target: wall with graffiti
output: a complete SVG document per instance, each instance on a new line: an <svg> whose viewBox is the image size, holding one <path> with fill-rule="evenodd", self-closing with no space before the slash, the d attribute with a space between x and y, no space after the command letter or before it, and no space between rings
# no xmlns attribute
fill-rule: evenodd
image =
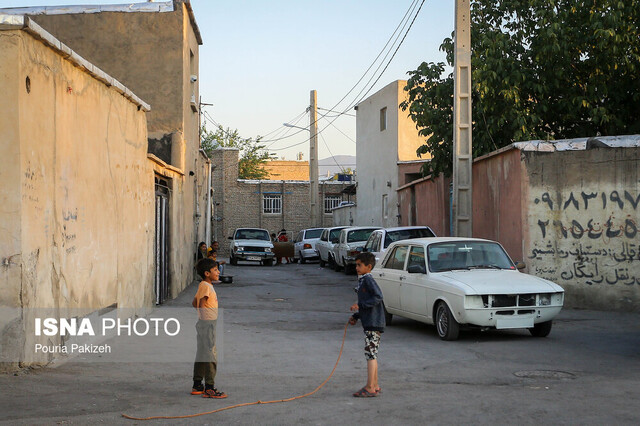
<svg viewBox="0 0 640 426"><path fill-rule="evenodd" d="M640 307L640 149L636 148L606 148L548 153L523 152L529 184L526 192L527 214L527 231L525 239L525 258L529 273L554 281L566 289L566 305L576 307L638 311Z"/></svg>

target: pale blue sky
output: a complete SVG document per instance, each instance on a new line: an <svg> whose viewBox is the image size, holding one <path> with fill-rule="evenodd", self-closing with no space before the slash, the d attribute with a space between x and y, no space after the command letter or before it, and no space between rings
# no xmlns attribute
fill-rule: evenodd
<svg viewBox="0 0 640 426"><path fill-rule="evenodd" d="M239 131L245 137L267 134L303 112L308 105L310 90L318 90L318 106L330 109L351 89L376 57L407 12L413 0L332 0L313 1L300 0L246 1L191 0L204 43L200 50L200 91L204 102L214 105L204 108L216 122ZM393 61L370 94L394 80L407 78L406 71L415 69L422 61L444 61L444 55L438 48L444 38L453 31L454 0L426 0L412 28ZM319 141L319 157L343 154L355 155L355 144L323 119L319 123L320 129L327 127ZM297 151L304 151L304 158L308 159L308 132L304 131L287 139L269 143L270 148L277 149L300 143L290 149L274 151L279 155L293 160ZM0 7L16 7L70 4L118 4L127 2L98 0L0 0ZM333 122L344 133L355 140L355 117L344 116ZM351 104L369 76L337 108L342 110ZM282 135L282 130L264 138L269 140ZM308 115L297 124L308 126Z"/></svg>

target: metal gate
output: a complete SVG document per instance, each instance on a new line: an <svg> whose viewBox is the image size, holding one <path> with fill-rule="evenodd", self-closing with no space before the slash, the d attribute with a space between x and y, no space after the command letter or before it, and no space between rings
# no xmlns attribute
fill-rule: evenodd
<svg viewBox="0 0 640 426"><path fill-rule="evenodd" d="M155 304L162 304L169 296L168 263L168 217L169 189L167 181L156 177L155 180L155 239L154 243L155 261L155 278L154 282Z"/></svg>

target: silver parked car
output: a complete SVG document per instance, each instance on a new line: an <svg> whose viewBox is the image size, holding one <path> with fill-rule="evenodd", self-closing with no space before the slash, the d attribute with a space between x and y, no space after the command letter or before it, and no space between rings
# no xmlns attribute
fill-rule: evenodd
<svg viewBox="0 0 640 426"><path fill-rule="evenodd" d="M384 253L391 243L397 241L410 239L436 237L436 236L432 229L426 226L408 226L404 227L397 227L381 229L372 232L363 249L363 252L370 252L374 254L377 262L384 257Z"/></svg>
<svg viewBox="0 0 640 426"><path fill-rule="evenodd" d="M333 254L335 261L334 269L337 271L343 269L346 275L355 271L355 257L361 252L362 248L373 231L381 228L379 227L350 227L341 230L338 243L333 248Z"/></svg>
<svg viewBox="0 0 640 426"><path fill-rule="evenodd" d="M341 230L346 228L346 226L339 226L337 227L325 228L322 233L319 240L316 244L316 250L318 254L320 262L320 266L323 267L328 264L332 268L335 262L333 255L333 247L339 240L339 235Z"/></svg>
<svg viewBox="0 0 640 426"><path fill-rule="evenodd" d="M324 228L311 228L307 229L301 230L294 241L294 259L299 261L303 264L310 260L315 260L319 258L316 249L316 245L319 240Z"/></svg>

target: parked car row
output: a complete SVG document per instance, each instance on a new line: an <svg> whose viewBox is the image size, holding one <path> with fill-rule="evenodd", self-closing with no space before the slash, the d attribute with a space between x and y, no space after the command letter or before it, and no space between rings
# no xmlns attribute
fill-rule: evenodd
<svg viewBox="0 0 640 426"><path fill-rule="evenodd" d="M528 329L533 336L544 337L550 333L553 320L561 310L564 302L564 289L553 282L519 272L525 266L520 262L514 263L500 244L494 241L475 238L437 237L429 227L343 227L313 228L300 231L294 241L294 253L301 263L318 258L322 267L328 265L337 271L354 272L355 258L360 252L372 252L377 259L372 273L383 293L386 322L390 325L393 314L433 325L442 340L457 340L461 328ZM264 265L272 265L274 260L273 247L268 233L265 229L239 228L231 238L231 263L235 265L240 260L260 261Z"/></svg>

